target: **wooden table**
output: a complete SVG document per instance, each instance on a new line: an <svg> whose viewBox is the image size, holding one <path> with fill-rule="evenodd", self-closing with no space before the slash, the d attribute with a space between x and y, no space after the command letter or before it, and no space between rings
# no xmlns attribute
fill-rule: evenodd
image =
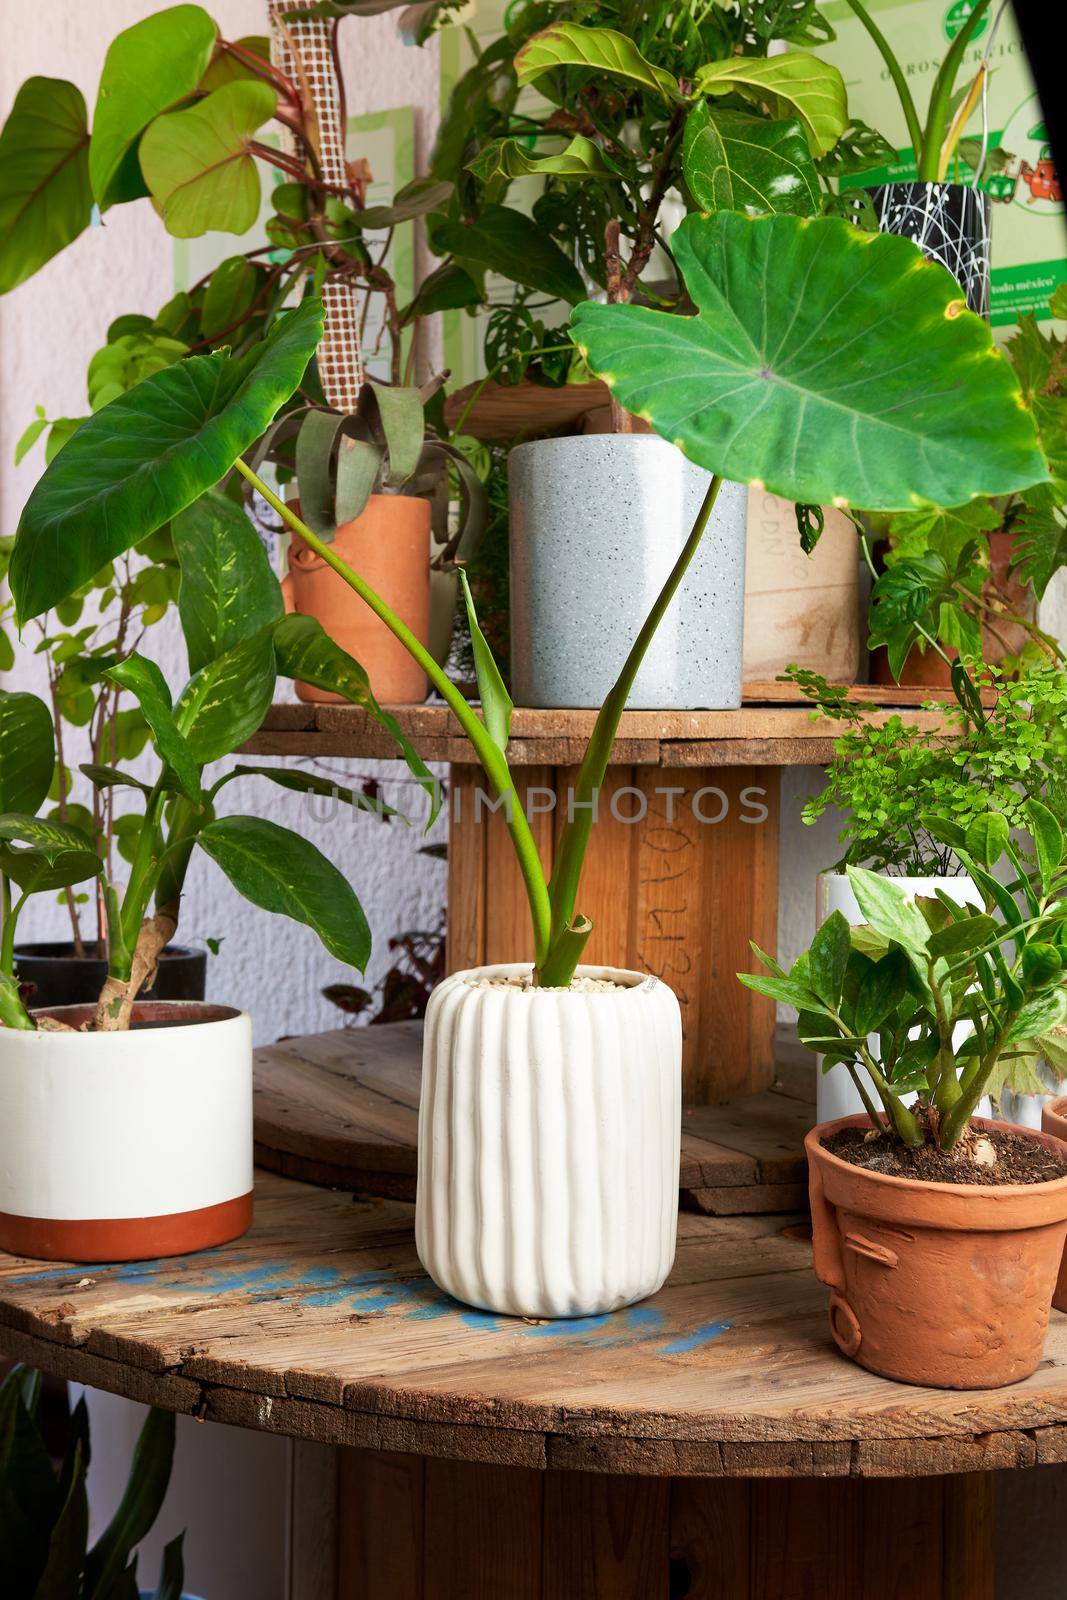
<svg viewBox="0 0 1067 1600"><path fill-rule="evenodd" d="M780 775L783 766L826 763L841 726L802 703L792 685L750 684L740 711L625 712L592 833L578 908L595 922L586 960L654 972L680 995L684 1026L684 1096L691 1105L721 1103L769 1088L775 1073L775 1005L737 984L736 972L754 968L750 941L771 952L777 945ZM450 763L448 952L449 970L530 958L529 911L503 815L487 808L487 784L455 719L444 704L392 708L424 759ZM593 711L515 709L508 754L546 869L550 871L576 773L595 719ZM363 711L348 705L277 705L245 751L270 755L387 758L395 756L394 742ZM921 708L930 691L862 687L855 690L876 722L900 714L911 726L937 728L941 715ZM412 790L410 804L418 812L421 798Z"/></svg>
<svg viewBox="0 0 1067 1600"><path fill-rule="evenodd" d="M721 1219L682 1214L677 1262L668 1286L644 1305L587 1321L536 1323L487 1315L450 1302L423 1275L414 1252L410 1205L349 1196L262 1174L252 1232L231 1246L188 1258L109 1267L66 1267L0 1259L0 1353L77 1380L184 1413L308 1440L294 1539L313 1548L315 1578L293 1600L775 1600L991 1600L991 1469L1067 1461L1067 1319L1054 1312L1045 1363L1030 1380L1000 1392L959 1394L901 1386L872 1377L839 1356L827 1336L825 1292L813 1278L804 1220L789 1215Z"/></svg>

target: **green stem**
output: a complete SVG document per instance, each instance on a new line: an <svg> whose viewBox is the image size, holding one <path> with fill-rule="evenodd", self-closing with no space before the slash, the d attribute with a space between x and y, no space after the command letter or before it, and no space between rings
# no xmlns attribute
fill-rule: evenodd
<svg viewBox="0 0 1067 1600"><path fill-rule="evenodd" d="M30 889L25 890L12 906L8 880L4 877L4 911L2 929L0 937L0 974L14 978L14 950L17 920L30 894Z"/></svg>
<svg viewBox="0 0 1067 1600"><path fill-rule="evenodd" d="M941 1123L939 1134L939 1145L943 1152L950 1150L966 1128L982 1096L1004 1048L1005 1037L1012 1018L1006 1022L996 1037L989 1054Z"/></svg>
<svg viewBox="0 0 1067 1600"><path fill-rule="evenodd" d="M0 872L0 929L6 942L6 931L11 918L12 906L11 886L9 878ZM5 964L2 955L0 955L0 977L4 976L13 977L13 966Z"/></svg>
<svg viewBox="0 0 1067 1600"><path fill-rule="evenodd" d="M846 1065L856 1090L862 1101L873 1127L882 1128L881 1120L877 1110L863 1082L859 1068L852 1062L848 1062Z"/></svg>
<svg viewBox="0 0 1067 1600"><path fill-rule="evenodd" d="M860 0L846 0L849 5L874 42L881 55L898 94L906 122L916 161L921 162L923 154L923 133L915 104L903 70L887 40L875 23Z"/></svg>
<svg viewBox="0 0 1067 1600"><path fill-rule="evenodd" d="M420 666L452 710L475 751L497 795L504 800L504 812L529 901L533 925L535 964L538 968L548 956L551 927L551 907L547 884L536 844L511 775L504 751L498 747L471 706L414 634L370 586L331 547L310 530L279 497L239 457L234 466L283 519L288 526L362 598Z"/></svg>
<svg viewBox="0 0 1067 1600"><path fill-rule="evenodd" d="M133 952L151 898L158 869L161 846L160 823L167 796L160 780L147 803L145 815L139 834L128 885L122 899L120 948L109 950L109 975L125 980L129 979ZM108 942L114 947L114 919L109 908L109 922L112 926L112 937Z"/></svg>
<svg viewBox="0 0 1067 1600"><path fill-rule="evenodd" d="M717 474L712 481L684 546L629 653L618 678L600 710L578 775L570 807L570 816L562 834L550 886L552 910L552 949L572 925L578 886L591 830L596 796L603 783L621 717L635 679L657 629L695 553L713 511L722 480Z"/></svg>
<svg viewBox="0 0 1067 1600"><path fill-rule="evenodd" d="M951 44L935 80L931 95L926 124L918 157L918 177L920 181L940 182L942 144L944 140L954 84L967 47L989 5L989 0L979 0ZM848 0L854 8L857 0Z"/></svg>

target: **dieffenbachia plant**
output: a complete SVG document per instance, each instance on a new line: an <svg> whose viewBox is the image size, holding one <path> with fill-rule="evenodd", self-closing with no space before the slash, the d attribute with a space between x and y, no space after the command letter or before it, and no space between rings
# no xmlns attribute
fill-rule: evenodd
<svg viewBox="0 0 1067 1600"><path fill-rule="evenodd" d="M909 1146L930 1142L948 1153L963 1139L980 1101L1044 1055L1062 1059L1062 1037L1056 1036L1067 1012L1067 851L1059 822L1039 801L1026 806L1036 865L1029 867L1013 843L1006 818L992 811L974 819L966 829L944 817L925 818L927 830L943 839L982 891L984 906L960 905L949 892L913 898L893 878L849 865L848 875L865 923L854 929L835 911L788 973L754 946L769 976L738 975L748 988L799 1008L799 1038L824 1057L823 1071L842 1063L849 1071L873 1124ZM1006 885L993 874L1002 858L1010 870ZM1044 1084L1024 1080L1025 1087L1043 1092Z"/></svg>
<svg viewBox="0 0 1067 1600"><path fill-rule="evenodd" d="M708 525L723 476L758 483L792 500L896 509L922 503L957 504L981 492L1006 492L1046 476L1033 425L1011 370L995 351L987 325L966 311L954 280L904 239L864 234L838 218L807 221L786 215L753 219L724 212L685 221L674 246L697 315L682 317L626 305L584 304L573 317L575 336L589 363L628 407L713 475L696 521L597 718L576 783L574 816L563 832L550 882L516 791L506 755L512 705L466 594L482 707L480 716L381 597L265 485L242 458L238 439L205 462L203 431L189 412L172 434L159 428L160 392L174 377L161 373L93 417L44 474L23 514L10 570L20 618L28 619L62 595L79 560L95 565L180 509L159 488L159 462L166 464L166 485L184 505L232 465L265 496L292 529L366 602L424 669L459 721L503 805L530 905L535 978L544 985L568 984L592 927L576 905L592 817L588 802L602 785L622 713L638 669ZM218 355L217 387L231 391L240 386L242 364ZM314 312L305 307L292 318L301 331Z"/></svg>
<svg viewBox="0 0 1067 1600"><path fill-rule="evenodd" d="M218 777L205 778L205 768L236 751L255 732L272 702L278 675L315 684L364 707L395 739L418 781L434 796L433 780L390 716L377 706L364 671L308 617L285 616L280 588L261 543L241 508L212 488L242 449L249 448L299 382L321 331L321 309L314 300L285 318L272 338L239 361L227 354L202 357L161 372L96 414L76 433L38 487L69 507L62 483L81 482L75 502L99 505L81 527L78 552L64 556L63 586L137 542L136 522L169 520L181 574L178 604L192 676L175 701L157 664L134 651L105 668L104 676L138 701L159 766L149 782L113 764L87 763L83 772L100 791L129 790L138 803L124 836L130 856L126 883L115 882L91 833L37 814L52 781L55 753L52 722L45 705L30 694L0 695L0 884L3 890L3 925L0 937L0 1020L10 1027L34 1027L15 984L14 953L19 914L33 894L99 878L107 911L108 976L97 1007L95 1026L103 1031L128 1027L133 1003L177 927L181 893L191 853L197 846L211 856L243 896L262 909L288 915L312 928L333 956L362 970L370 953L370 932L357 896L337 868L303 836L258 817L220 814L220 794L237 777L256 775L296 791L335 794L355 807L383 813L379 804L307 772L238 764ZM64 544L66 511L55 522L16 542L12 566L16 598L44 574L43 550Z"/></svg>

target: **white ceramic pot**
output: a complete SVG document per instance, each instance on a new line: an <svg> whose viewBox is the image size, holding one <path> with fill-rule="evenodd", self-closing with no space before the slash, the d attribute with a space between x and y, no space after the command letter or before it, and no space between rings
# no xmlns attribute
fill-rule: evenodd
<svg viewBox="0 0 1067 1600"><path fill-rule="evenodd" d="M527 442L512 449L509 460L513 692L516 704L533 707L600 707L616 679L654 601L683 549L712 479L674 446L655 434L593 434ZM741 704L747 488L729 481L722 485L702 540L648 650L626 703L631 709L732 709Z"/></svg>
<svg viewBox="0 0 1067 1600"><path fill-rule="evenodd" d="M840 1117L862 1113L865 1108L847 1068L839 1063L826 1073L822 1072L820 1056L817 1078L816 1123L835 1120ZM891 881L910 895L934 897L940 889L961 904L983 906L982 892L968 875L946 876L933 875L928 877L895 876ZM817 927L835 911L840 911L852 927L862 925L864 919L847 875L843 873L825 873L818 879ZM963 1023L955 1029L954 1040L957 1048L969 1031L969 1024ZM858 1069L876 1102L877 1097L863 1069ZM988 1102L983 1099L978 1114L989 1115ZM872 1050L877 1048L877 1037L872 1035Z"/></svg>
<svg viewBox="0 0 1067 1600"><path fill-rule="evenodd" d="M573 1317L604 1313L640 1300L661 1287L673 1263L677 1224L681 1102L681 1022L678 1000L665 984L644 974L605 968L578 968L578 977L608 978L621 987L596 992L478 985L477 980L528 978L529 965L509 964L453 974L433 991L425 1017L415 1241L420 1259L434 1281L457 1299L494 1312L540 1318Z"/></svg>
<svg viewBox="0 0 1067 1600"><path fill-rule="evenodd" d="M28 1258L80 1261L127 1260L188 1253L237 1237L250 1226L252 1207L252 1040L250 1016L232 1009L198 1002L148 1002L134 1007L135 1028L128 1032L100 1033L0 1030L0 1248ZM78 1027L92 1016L91 1007L63 1007L48 1013Z"/></svg>

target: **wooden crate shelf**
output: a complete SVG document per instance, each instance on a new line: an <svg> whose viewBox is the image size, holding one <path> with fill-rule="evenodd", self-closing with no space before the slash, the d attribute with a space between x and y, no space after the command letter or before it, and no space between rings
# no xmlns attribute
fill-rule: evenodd
<svg viewBox="0 0 1067 1600"><path fill-rule="evenodd" d="M286 1040L256 1051L255 1146L257 1163L273 1172L304 1181L393 1198L415 1198L417 1114L421 1072L421 1023L401 1023L377 1027L349 1028ZM712 1215L738 1215L799 1210L806 1207L806 1165L801 1141L814 1120L814 1059L783 1036L779 1043L779 1071L773 1089L725 1105L688 1107L684 1112L679 1183L683 1206Z"/></svg>

